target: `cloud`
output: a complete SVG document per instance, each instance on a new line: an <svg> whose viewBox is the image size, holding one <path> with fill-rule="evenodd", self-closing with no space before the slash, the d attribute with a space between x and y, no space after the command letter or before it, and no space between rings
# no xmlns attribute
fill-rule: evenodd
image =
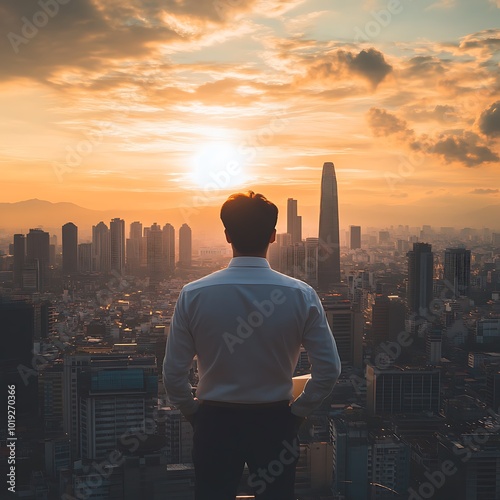
<svg viewBox="0 0 500 500"><path fill-rule="evenodd" d="M355 75L359 76L368 81L374 89L393 71L393 66L386 62L384 55L379 51L371 47L370 49L361 51L357 54L341 49L334 50L318 60L315 57L314 62L309 71L309 80L316 80L318 77L331 79L331 77L347 79ZM303 62L308 63L307 58Z"/></svg>
<svg viewBox="0 0 500 500"><path fill-rule="evenodd" d="M367 117L368 123L374 135L379 137L394 136L411 150L440 156L445 162L450 163L456 162L471 167L500 160L497 154L490 149L476 133L466 130L449 131L441 134L435 138L422 134L416 140L414 130L408 127L408 123L383 109L371 108Z"/></svg>
<svg viewBox="0 0 500 500"><path fill-rule="evenodd" d="M354 73L357 73L369 80L372 84L375 87L384 80L387 75L391 73L393 69L391 65L386 62L383 54L375 49L371 48L367 50L363 50L352 59L350 63L351 68Z"/></svg>
<svg viewBox="0 0 500 500"><path fill-rule="evenodd" d="M368 113L368 123L374 135L380 137L396 135L403 139L412 137L414 133L413 130L409 129L406 121L402 120L385 110L377 108L371 108Z"/></svg>
<svg viewBox="0 0 500 500"><path fill-rule="evenodd" d="M416 121L428 121L430 120L442 123L448 123L456 121L459 117L456 108L450 105L441 105L437 104L433 109L421 108L417 106L411 106L406 109L405 112L406 117Z"/></svg>
<svg viewBox="0 0 500 500"><path fill-rule="evenodd" d="M471 194L486 195L499 193L500 191L499 189L481 188L477 188L469 192Z"/></svg>
<svg viewBox="0 0 500 500"><path fill-rule="evenodd" d="M441 135L435 143L429 150L434 153L441 156L447 163L454 162L459 162L468 167L473 167L482 164L500 160L497 154L492 151L489 147L483 144L481 138L473 132L465 131L460 134Z"/></svg>
<svg viewBox="0 0 500 500"><path fill-rule="evenodd" d="M441 74L445 72L445 67L442 60L434 56L416 56L409 60L403 73L407 77L421 77Z"/></svg>
<svg viewBox="0 0 500 500"><path fill-rule="evenodd" d="M489 136L500 136L500 101L496 101L487 109L483 111L479 119L479 127L482 133Z"/></svg>
<svg viewBox="0 0 500 500"><path fill-rule="evenodd" d="M438 0L438 1L430 5L424 9L425 11L436 10L443 10L450 9L456 6L456 0Z"/></svg>

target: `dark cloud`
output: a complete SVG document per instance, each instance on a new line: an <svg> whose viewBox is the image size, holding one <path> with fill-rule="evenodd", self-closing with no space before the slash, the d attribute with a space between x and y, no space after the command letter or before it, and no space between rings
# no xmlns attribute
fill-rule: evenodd
<svg viewBox="0 0 500 500"><path fill-rule="evenodd" d="M375 49L372 48L362 51L350 60L350 67L352 71L364 77L370 81L374 87L378 86L393 69L391 65L386 62L383 54Z"/></svg>
<svg viewBox="0 0 500 500"><path fill-rule="evenodd" d="M477 188L473 190L468 193L473 194L486 195L499 193L500 191L499 189L481 188Z"/></svg>
<svg viewBox="0 0 500 500"><path fill-rule="evenodd" d="M472 167L486 163L500 161L498 155L487 146L479 135L467 130L450 130L440 135L435 139L425 134L415 137L414 130L408 127L408 123L383 109L371 108L368 113L367 120L374 135L379 137L394 136L412 150L418 152L437 155L443 158L447 163L458 162L468 167Z"/></svg>
<svg viewBox="0 0 500 500"><path fill-rule="evenodd" d="M404 71L405 76L410 77L426 76L442 74L445 70L445 65L444 67L443 61L436 57L432 56L417 56L409 60Z"/></svg>
<svg viewBox="0 0 500 500"><path fill-rule="evenodd" d="M371 108L368 113L368 123L372 131L375 136L382 136L397 135L403 138L410 138L414 134L413 130L409 129L406 121L402 120L385 110L377 108Z"/></svg>
<svg viewBox="0 0 500 500"><path fill-rule="evenodd" d="M45 5L50 5L52 14L45 13L38 2L19 2L15 0L4 0L0 6L0 61L0 80L21 77L47 81L55 74L62 69L76 68L80 70L91 72L109 68L112 61L139 58L153 54L158 43L170 42L183 39L177 33L162 22L160 9L149 1L141 8L133 3L122 6L116 2L101 5L90 0L80 0L60 4L55 0L40 0Z"/></svg>
<svg viewBox="0 0 500 500"><path fill-rule="evenodd" d="M406 117L415 121L427 121L431 120L443 123L448 123L458 121L459 117L454 106L446 105L437 105L432 109L423 109L417 106L409 107L405 112Z"/></svg>
<svg viewBox="0 0 500 500"><path fill-rule="evenodd" d="M430 149L430 152L442 156L446 162L459 162L469 167L473 167L485 163L500 161L498 155L481 142L481 138L475 133L469 131L465 131L460 135L444 135L440 137Z"/></svg>
<svg viewBox="0 0 500 500"><path fill-rule="evenodd" d="M315 58L309 72L309 78L315 81L318 77L325 78L331 78L332 76L338 79L342 78L346 79L355 75L360 76L371 83L372 87L376 88L393 70L392 66L386 62L383 54L375 49L371 48L367 50L363 50L357 54L340 49L333 52L318 61ZM309 59L305 58L306 64Z"/></svg>
<svg viewBox="0 0 500 500"><path fill-rule="evenodd" d="M479 127L482 133L489 136L500 136L500 101L495 101L488 109L484 110L479 119Z"/></svg>

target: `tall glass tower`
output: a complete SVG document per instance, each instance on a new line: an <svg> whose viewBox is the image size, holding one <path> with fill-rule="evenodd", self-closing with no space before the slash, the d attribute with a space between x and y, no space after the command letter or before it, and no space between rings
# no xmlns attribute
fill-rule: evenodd
<svg viewBox="0 0 500 500"><path fill-rule="evenodd" d="M323 166L321 189L319 232L318 278L318 288L323 291L327 291L333 285L340 282L340 256L339 233L338 199L337 190L337 183L333 162L326 162Z"/></svg>

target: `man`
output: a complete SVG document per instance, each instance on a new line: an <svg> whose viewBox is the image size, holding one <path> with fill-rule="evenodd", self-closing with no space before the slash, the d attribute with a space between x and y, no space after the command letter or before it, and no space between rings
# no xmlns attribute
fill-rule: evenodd
<svg viewBox="0 0 500 500"><path fill-rule="evenodd" d="M269 244L275 242L278 208L263 196L251 192L234 194L222 205L221 214L227 241L233 248L233 258L227 268L186 285L181 292L172 319L163 366L164 383L169 399L194 426L193 454L196 500L234 500L244 467L246 462L250 472L248 483L259 500L293 500L296 463L299 455L297 433L301 423L331 392L340 373L340 362L335 342L320 301L315 291L307 284L272 270L266 259ZM292 404L292 378L302 345L306 348L311 362L311 377L300 396ZM187 376L196 355L198 364L199 382L195 399Z"/></svg>

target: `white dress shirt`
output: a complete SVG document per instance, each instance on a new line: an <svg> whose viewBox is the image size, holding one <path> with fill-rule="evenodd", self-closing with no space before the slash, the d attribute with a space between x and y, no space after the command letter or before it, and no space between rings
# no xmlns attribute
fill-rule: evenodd
<svg viewBox="0 0 500 500"><path fill-rule="evenodd" d="M194 413L199 403L193 397L188 376L194 357L197 357L199 380L196 397L200 400L240 403L263 403L292 400L292 376L298 360L301 344L306 348L311 364L311 377L300 396L292 403L292 413L302 417L307 416L330 394L340 373L340 362L335 341L319 298L313 288L303 282L272 270L264 257L236 257L231 260L227 268L190 283L183 288L176 305L170 328L163 365L163 378L169 401L187 415Z"/></svg>

